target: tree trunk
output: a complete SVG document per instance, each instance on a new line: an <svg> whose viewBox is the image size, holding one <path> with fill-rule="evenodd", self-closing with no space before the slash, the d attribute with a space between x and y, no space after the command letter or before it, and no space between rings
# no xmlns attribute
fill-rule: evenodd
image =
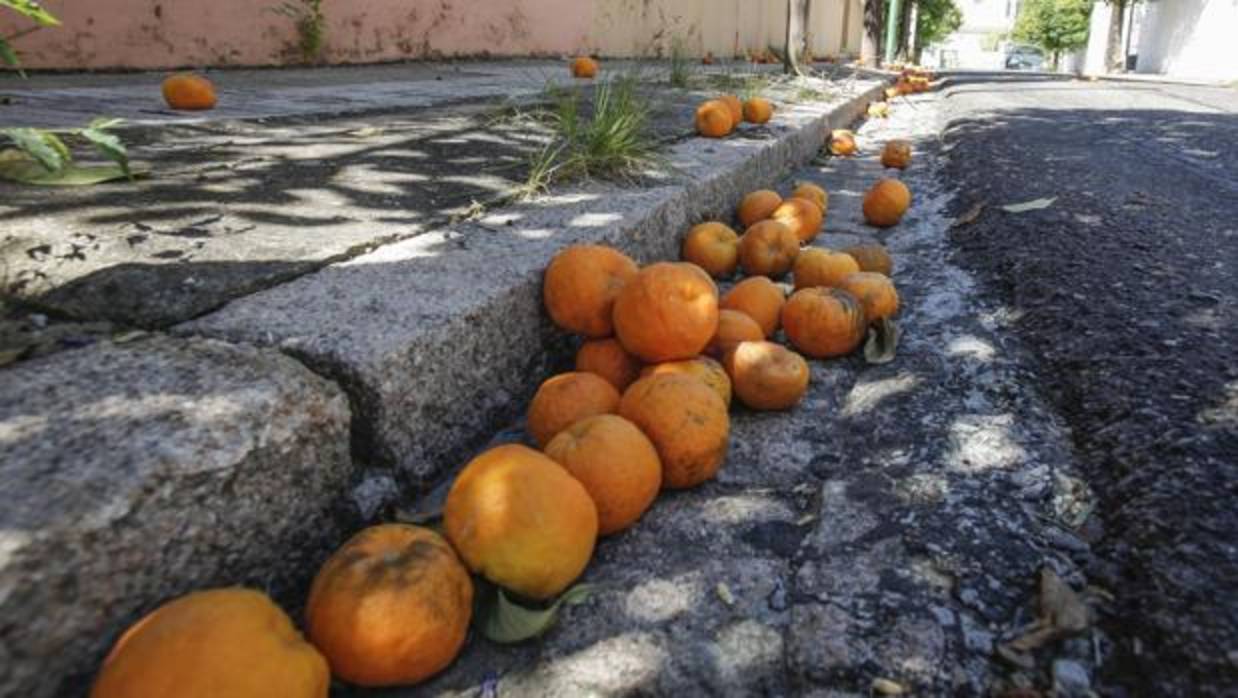
<svg viewBox="0 0 1238 698"><path fill-rule="evenodd" d="M785 74L803 75L799 65L799 58L804 46L804 32L806 21L807 0L787 0L787 15L783 62Z"/></svg>
<svg viewBox="0 0 1238 698"><path fill-rule="evenodd" d="M900 17L898 18L900 30L898 44L898 51L897 60L904 62L909 61L910 51L910 25L912 14L912 8L915 3L911 0L906 0L900 8Z"/></svg>
<svg viewBox="0 0 1238 698"><path fill-rule="evenodd" d="M882 22L882 8L883 0L863 0L863 29L861 46L860 61L862 65L876 65L878 60Z"/></svg>
<svg viewBox="0 0 1238 698"><path fill-rule="evenodd" d="M1110 17L1105 56L1105 70L1109 73L1124 72L1126 63L1125 50L1123 42L1123 32L1127 0L1110 0Z"/></svg>

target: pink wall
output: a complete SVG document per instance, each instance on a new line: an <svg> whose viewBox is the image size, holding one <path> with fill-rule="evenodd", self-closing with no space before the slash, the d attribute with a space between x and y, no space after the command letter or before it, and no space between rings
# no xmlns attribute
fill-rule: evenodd
<svg viewBox="0 0 1238 698"><path fill-rule="evenodd" d="M215 65L272 65L298 62L297 32L293 20L270 10L283 0L44 0L43 4L62 20L63 27L39 29L12 42L29 68L157 68ZM407 58L462 55L554 55L574 53L588 47L594 4L583 0L324 0L328 36L325 57L328 62L375 62ZM0 8L0 35L8 36L28 26Z"/></svg>

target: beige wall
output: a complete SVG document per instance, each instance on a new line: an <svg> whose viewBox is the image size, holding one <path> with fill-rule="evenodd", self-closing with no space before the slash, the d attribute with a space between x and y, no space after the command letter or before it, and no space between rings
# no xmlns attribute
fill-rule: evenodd
<svg viewBox="0 0 1238 698"><path fill-rule="evenodd" d="M336 63L378 62L411 58L490 55L501 56L555 56L586 52L622 57L668 55L673 37L682 37L689 51L700 56L707 50L722 58L765 46L782 45L786 0L365 0L323 0L327 23L326 61ZM297 62L297 34L292 20L271 10L282 0L45 0L43 4L60 17L64 25L24 35L13 41L28 68L157 68L216 65L277 65ZM859 42L860 0L811 0L810 32L814 54L821 56L855 51ZM0 35L11 35L27 26L0 10ZM851 3L845 41L842 23L845 1Z"/></svg>

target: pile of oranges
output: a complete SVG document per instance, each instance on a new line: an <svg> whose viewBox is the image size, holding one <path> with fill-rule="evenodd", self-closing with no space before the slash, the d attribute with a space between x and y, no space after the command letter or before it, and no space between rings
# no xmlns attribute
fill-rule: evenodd
<svg viewBox="0 0 1238 698"><path fill-rule="evenodd" d="M742 102L736 95L724 94L717 98L705 101L698 106L695 113L695 127L699 135L714 138L721 138L730 134L744 121L756 124L763 124L769 121L773 113L773 106L769 100L759 97L752 97Z"/></svg>
<svg viewBox="0 0 1238 698"><path fill-rule="evenodd" d="M527 443L493 447L467 462L450 486L443 511L442 532L402 523L375 525L355 534L322 565L309 590L304 639L288 616L263 593L241 588L203 590L168 602L135 624L116 643L93 686L92 698L228 695L237 698L326 698L331 677L362 686L415 685L451 664L466 642L474 602L474 573L520 599L543 602L561 594L586 570L598 539L636 525L661 491L696 487L716 477L728 454L732 400L754 410L790 410L806 395L811 375L808 360L850 355L863 343L871 326L899 312L892 257L881 244L863 244L839 250L813 246L829 211L829 194L816 184L802 183L785 196L768 189L744 195L735 212L742 236L725 221L704 221L685 232L681 261L640 265L617 249L598 245L571 245L558 252L544 271L543 304L554 325L580 338L573 369L542 382L526 410ZM896 179L881 179L866 194L862 210L872 226L895 225L910 205L910 191ZM881 160L903 168L911 161L910 144L890 141ZM731 129L739 100L710 101ZM848 140L854 153L854 137L834 133L829 142Z"/></svg>

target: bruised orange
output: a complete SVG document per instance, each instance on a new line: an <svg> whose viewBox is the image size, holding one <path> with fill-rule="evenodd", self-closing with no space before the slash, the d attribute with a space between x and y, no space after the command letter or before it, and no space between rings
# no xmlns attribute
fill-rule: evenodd
<svg viewBox="0 0 1238 698"><path fill-rule="evenodd" d="M809 368L804 358L773 341L742 342L728 353L723 362L731 378L735 395L748 407L759 410L781 410L788 409L798 403L806 392L809 380Z"/></svg>
<svg viewBox="0 0 1238 698"><path fill-rule="evenodd" d="M828 149L833 155L840 156L852 156L858 151L853 132L845 129L836 129L831 132L828 141Z"/></svg>
<svg viewBox="0 0 1238 698"><path fill-rule="evenodd" d="M828 193L821 187L815 184L807 182L803 182L798 184L791 194L791 198L797 198L810 200L821 210L823 218L828 211Z"/></svg>
<svg viewBox="0 0 1238 698"><path fill-rule="evenodd" d="M799 239L790 227L781 221L771 220L763 220L749 227L741 238L739 246L739 260L745 274L767 276L774 279L781 278L789 271L799 251ZM813 208L808 202L802 202L806 207Z"/></svg>
<svg viewBox="0 0 1238 698"><path fill-rule="evenodd" d="M726 456L729 437L729 419L726 406L716 392L697 378L672 372L644 377L632 384L624 394L620 404L620 415L636 424L654 444L663 467L663 487L677 489L695 486L714 477Z"/></svg>
<svg viewBox="0 0 1238 698"><path fill-rule="evenodd" d="M538 445L544 447L555 435L575 422L586 417L600 414L615 413L621 395L612 384L596 374L584 372L567 372L552 377L541 383L530 404L527 416L527 429Z"/></svg>
<svg viewBox="0 0 1238 698"><path fill-rule="evenodd" d="M375 687L419 683L450 665L464 644L472 612L473 590L471 577L447 541L431 529L397 523L368 527L352 537L327 560L313 581L306 609L307 632L312 642L327 659L333 675L354 685Z"/></svg>
<svg viewBox="0 0 1238 698"><path fill-rule="evenodd" d="M874 272L858 272L849 275L843 279L840 287L855 296L863 307L866 318L869 323L894 316L899 308L899 298L893 283L887 276Z"/></svg>
<svg viewBox="0 0 1238 698"><path fill-rule="evenodd" d="M104 661L90 694L91 698L220 698L267 698L274 696L293 698L327 698L330 679L327 662L317 650L303 639L288 616L262 592L236 587L197 591L169 601L133 624L117 641Z"/></svg>
<svg viewBox="0 0 1238 698"><path fill-rule="evenodd" d="M744 280L735 285L721 300L719 304L720 308L740 311L755 320L762 329L766 338L771 337L779 327L781 309L786 298L782 290L766 277L756 276Z"/></svg>
<svg viewBox="0 0 1238 698"><path fill-rule="evenodd" d="M806 199L793 197L784 200L770 215L771 219L787 225L795 235L802 245L812 241L819 234L823 219L823 211L813 201Z"/></svg>
<svg viewBox="0 0 1238 698"><path fill-rule="evenodd" d="M619 251L609 247L597 245L571 245L557 253L548 266L544 275L543 292L544 303L553 322L564 330L594 338L610 336L613 332L612 313L614 300L627 281L636 275L638 268L634 261Z"/></svg>
<svg viewBox="0 0 1238 698"><path fill-rule="evenodd" d="M863 214L869 224L879 227L889 227L897 224L908 209L911 202L911 194L908 188L898 179L880 179L865 194L862 205Z"/></svg>
<svg viewBox="0 0 1238 698"><path fill-rule="evenodd" d="M614 337L602 339L589 340L582 343L576 355L575 370L579 372L589 372L600 376L609 382L620 393L636 380L642 367L642 363L626 351Z"/></svg>
<svg viewBox="0 0 1238 698"><path fill-rule="evenodd" d="M614 304L614 323L617 337L627 351L644 361L650 363L690 358L700 353L715 333L718 320L717 289L712 281L700 268L690 264L662 262L650 265L641 270L621 291Z"/></svg>
<svg viewBox="0 0 1238 698"><path fill-rule="evenodd" d="M732 389L730 379L720 362L708 356L699 356L692 359L661 363L648 366L641 370L641 377L671 373L687 375L698 378L717 393L725 405L729 406L731 402Z"/></svg>
<svg viewBox="0 0 1238 698"><path fill-rule="evenodd" d="M636 522L653 502L661 486L662 468L656 449L640 429L627 420L615 415L599 415L578 421L555 436L545 448L546 455L561 465L586 488L597 508L599 535L608 535L624 529Z"/></svg>
<svg viewBox="0 0 1238 698"><path fill-rule="evenodd" d="M166 77L162 84L162 94L169 107L178 110L208 110L214 108L217 103L217 95L213 83L206 77L193 73L176 73Z"/></svg>
<svg viewBox="0 0 1238 698"><path fill-rule="evenodd" d="M531 599L544 600L558 595L584 571L592 554L598 533L597 508L585 487L560 465L538 451L516 444L507 444L487 450L468 463L453 482L446 499L443 516L445 534L469 569L497 585Z"/></svg>
<svg viewBox="0 0 1238 698"><path fill-rule="evenodd" d="M782 311L782 325L787 338L794 347L808 356L816 358L826 358L848 354L855 350L865 338L868 324L861 305L857 299L849 293L840 289L815 287L798 291L789 298Z"/></svg>
<svg viewBox="0 0 1238 698"><path fill-rule="evenodd" d="M883 167L892 168L905 169L910 163L912 155L910 142L902 139L894 139L887 142L884 147L881 156L881 163Z"/></svg>
<svg viewBox="0 0 1238 698"><path fill-rule="evenodd" d="M802 250L796 259L792 271L795 290L813 287L837 287L844 277L861 269L853 257L847 254L823 248L812 247Z"/></svg>
<svg viewBox="0 0 1238 698"><path fill-rule="evenodd" d="M842 250L856 260L859 267L858 271L875 272L888 276L892 276L894 265L892 258L884 246L876 243L868 243L848 247Z"/></svg>
<svg viewBox="0 0 1238 698"><path fill-rule="evenodd" d="M769 217L782 202L782 197L772 190L756 190L744 196L737 209L737 216L741 224L746 228Z"/></svg>
<svg viewBox="0 0 1238 698"><path fill-rule="evenodd" d="M739 236L728 226L719 222L711 221L699 224L690 229L683 242L681 254L683 260L695 264L703 269L713 278L724 278L733 275L738 265L738 246Z"/></svg>
<svg viewBox="0 0 1238 698"><path fill-rule="evenodd" d="M734 124L732 120L731 113L725 102L718 100L710 100L699 105L695 113L695 122L697 133L705 137L718 138L726 136L733 130Z"/></svg>
<svg viewBox="0 0 1238 698"><path fill-rule="evenodd" d="M764 332L758 323L743 312L729 309L720 309L717 331L706 348L705 353L716 358L722 356L740 342L764 339Z"/></svg>

